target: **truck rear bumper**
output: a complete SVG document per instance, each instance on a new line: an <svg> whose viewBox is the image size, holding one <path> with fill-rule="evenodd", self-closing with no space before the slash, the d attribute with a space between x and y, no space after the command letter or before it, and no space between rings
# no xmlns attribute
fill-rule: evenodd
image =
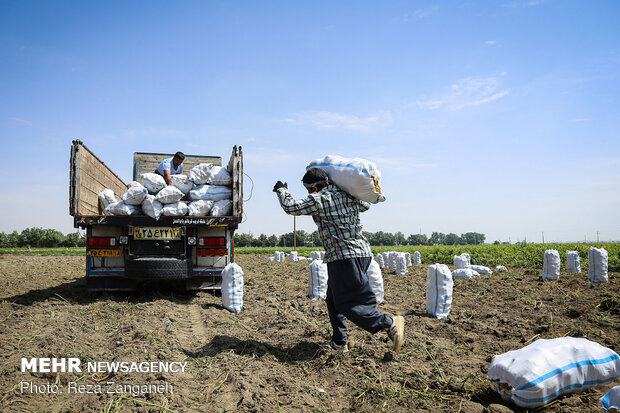
<svg viewBox="0 0 620 413"><path fill-rule="evenodd" d="M191 278L193 269L192 262L188 259L166 258L136 258L138 259L127 260L125 264L125 274L127 278L137 280L179 280Z"/></svg>

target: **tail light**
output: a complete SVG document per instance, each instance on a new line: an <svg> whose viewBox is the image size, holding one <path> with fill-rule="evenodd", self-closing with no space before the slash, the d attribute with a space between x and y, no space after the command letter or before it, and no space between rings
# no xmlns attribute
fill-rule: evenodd
<svg viewBox="0 0 620 413"><path fill-rule="evenodd" d="M88 240L88 246L116 246L116 238L114 237L89 237Z"/></svg>
<svg viewBox="0 0 620 413"><path fill-rule="evenodd" d="M198 239L198 246L205 247L227 246L226 245L226 239L223 237L202 237Z"/></svg>

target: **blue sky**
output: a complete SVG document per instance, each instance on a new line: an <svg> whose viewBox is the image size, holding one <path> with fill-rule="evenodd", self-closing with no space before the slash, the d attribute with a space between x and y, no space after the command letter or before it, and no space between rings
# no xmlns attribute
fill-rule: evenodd
<svg viewBox="0 0 620 413"><path fill-rule="evenodd" d="M255 181L251 198L245 203L246 220L240 226L240 232L278 234L292 230L292 218L282 212L271 189L276 180L288 181L292 193L300 198L306 193L300 183L307 162L330 153L373 160L383 174L382 185L388 199L361 216L365 230L413 233L477 231L487 234L487 241L540 241L543 230L547 241L595 240L599 230L601 240L620 240L620 2L563 0L334 2L238 1L25 2L0 0L0 137L9 173L2 175L1 232L36 226L74 232L68 209L69 152L72 139L79 138L124 180L130 182L133 152L177 152L229 157L233 144L244 146L246 173ZM298 219L299 229L315 230L312 221L306 217ZM246 198L250 197L251 181L246 178Z"/></svg>

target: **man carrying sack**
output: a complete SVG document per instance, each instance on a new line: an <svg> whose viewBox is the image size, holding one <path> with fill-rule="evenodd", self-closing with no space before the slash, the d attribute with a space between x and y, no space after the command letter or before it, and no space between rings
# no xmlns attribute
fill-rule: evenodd
<svg viewBox="0 0 620 413"><path fill-rule="evenodd" d="M373 334L381 330L387 330L388 337L393 341L392 351L399 352L404 340L404 318L400 316L390 317L376 309L376 298L370 286L367 273L372 257L370 245L363 235L358 213L369 210L370 203L355 199L331 183L326 173L317 167L307 171L302 180L309 194L306 199L295 200L289 192L286 184L279 181L273 186L283 210L289 215L311 215L317 226L325 251L325 259L328 269L328 285L326 301L333 334L329 347L336 350L348 350L346 320L348 319L363 329Z"/></svg>

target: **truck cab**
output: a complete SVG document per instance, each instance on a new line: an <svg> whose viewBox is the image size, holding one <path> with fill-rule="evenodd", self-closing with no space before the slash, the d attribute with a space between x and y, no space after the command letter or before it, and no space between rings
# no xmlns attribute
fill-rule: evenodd
<svg viewBox="0 0 620 413"><path fill-rule="evenodd" d="M145 285L164 280L172 282L186 290L212 290L221 288L221 271L229 263L234 262L234 233L242 219L243 209L243 156L241 147L234 146L226 167L232 178L232 213L227 216L162 216L157 220L145 215L131 215L127 216L107 215L100 204L98 196L105 188L112 189L118 201L129 187L80 141L76 140L72 142L70 162L70 213L74 218L74 226L86 230L86 269L87 287L89 291L135 291ZM140 182L142 173L154 172L161 161L174 154L135 152L133 166L133 180ZM185 173L200 163L208 163L222 167L222 158L217 156L187 155L183 163Z"/></svg>

